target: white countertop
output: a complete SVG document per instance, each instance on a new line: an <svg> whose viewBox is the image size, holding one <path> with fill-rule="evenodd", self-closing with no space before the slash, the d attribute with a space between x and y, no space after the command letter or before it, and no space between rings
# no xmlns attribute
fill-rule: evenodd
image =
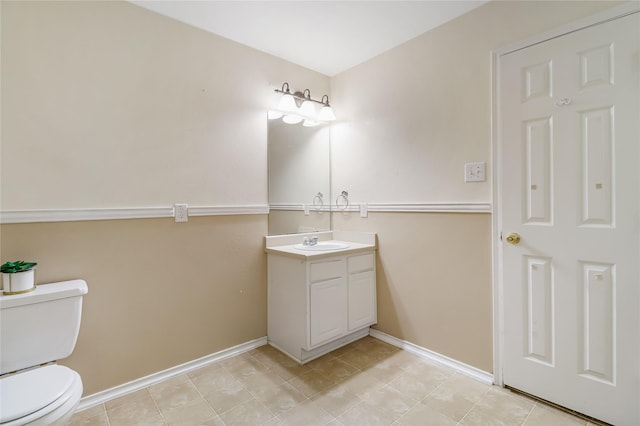
<svg viewBox="0 0 640 426"><path fill-rule="evenodd" d="M313 259L318 259L335 256L347 255L375 250L377 248L376 239L376 235L372 233L361 233L341 231L326 231L314 233L295 234L265 237L265 249L266 253L298 258L302 260ZM329 242L344 243L350 246L344 249L326 250L307 250L294 247L300 244L305 237L312 237L318 235L320 242Z"/></svg>
<svg viewBox="0 0 640 426"><path fill-rule="evenodd" d="M275 254L304 259L315 259L335 256L340 255L344 255L375 250L377 245L373 244L369 244L352 242L335 240L328 240L331 242L336 242L349 244L349 247L343 249L329 250L307 250L294 247L299 244L268 247L265 249L268 254Z"/></svg>

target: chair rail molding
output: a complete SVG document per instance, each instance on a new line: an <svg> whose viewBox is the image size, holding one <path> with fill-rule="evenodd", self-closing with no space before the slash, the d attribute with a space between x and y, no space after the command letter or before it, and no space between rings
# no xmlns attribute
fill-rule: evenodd
<svg viewBox="0 0 640 426"><path fill-rule="evenodd" d="M174 207L141 207L139 208L111 208L89 209L34 210L14 211L0 211L0 224L79 221L160 218L174 218ZM236 205L232 206L188 206L188 216L209 216L232 215L263 214L269 214L269 205Z"/></svg>

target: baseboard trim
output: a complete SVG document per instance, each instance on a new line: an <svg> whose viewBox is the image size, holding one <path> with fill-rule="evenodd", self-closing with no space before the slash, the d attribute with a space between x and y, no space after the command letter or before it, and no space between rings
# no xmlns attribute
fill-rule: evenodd
<svg viewBox="0 0 640 426"><path fill-rule="evenodd" d="M468 376L486 384L494 384L494 379L493 374L484 371L477 368L453 359L425 348L389 335L378 330L370 329L369 334L373 337L414 354L420 357L442 364L451 368L464 375Z"/></svg>
<svg viewBox="0 0 640 426"><path fill-rule="evenodd" d="M268 340L265 336L185 363L114 387L82 398L77 408L77 412L88 409L111 400L161 382L173 377L205 366L268 344ZM406 341L394 337L378 330L370 328L368 334L375 338L412 353L418 356L447 366L465 375L487 384L493 384L494 379L492 374Z"/></svg>
<svg viewBox="0 0 640 426"><path fill-rule="evenodd" d="M76 410L78 412L98 405L115 398L123 396L130 393L158 383L170 378L205 366L248 351L267 344L267 337L265 336L203 357L129 382L82 398Z"/></svg>

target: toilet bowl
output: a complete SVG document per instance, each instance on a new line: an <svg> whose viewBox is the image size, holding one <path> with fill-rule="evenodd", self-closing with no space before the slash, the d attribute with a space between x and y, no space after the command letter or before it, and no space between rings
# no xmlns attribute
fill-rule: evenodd
<svg viewBox="0 0 640 426"><path fill-rule="evenodd" d="M79 374L66 367L54 364L4 376L0 380L0 425L4 426L31 425L51 425L62 424L72 416L80 400L83 389Z"/></svg>
<svg viewBox="0 0 640 426"><path fill-rule="evenodd" d="M40 285L33 292L16 295L0 295L0 426L35 425L61 425L72 416L80 400L83 390L82 381L78 372L51 361L68 357L76 345L80 324L83 297L88 291L86 283L80 279L52 284Z"/></svg>

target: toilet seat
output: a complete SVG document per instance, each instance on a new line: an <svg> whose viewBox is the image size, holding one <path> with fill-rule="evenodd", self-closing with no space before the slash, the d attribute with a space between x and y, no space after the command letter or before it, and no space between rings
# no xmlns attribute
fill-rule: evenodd
<svg viewBox="0 0 640 426"><path fill-rule="evenodd" d="M82 384L79 374L69 368L58 365L49 365L0 378L0 425L15 425L35 422L56 420L56 417L62 417L76 406L82 393ZM41 424L51 424L43 422Z"/></svg>

